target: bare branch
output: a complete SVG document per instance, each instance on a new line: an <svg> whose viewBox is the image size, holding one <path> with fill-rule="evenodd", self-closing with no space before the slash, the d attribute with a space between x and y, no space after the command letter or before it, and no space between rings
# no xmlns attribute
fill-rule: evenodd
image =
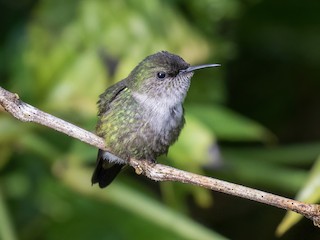
<svg viewBox="0 0 320 240"><path fill-rule="evenodd" d="M314 204L308 204L254 189L216 179L195 174L164 165L150 162L151 161L130 159L129 165L136 169L136 173L145 175L149 178L156 181L173 181L191 184L195 185L216 191L236 196L271 205L280 208L296 212L312 220L316 226L320 227L320 205ZM72 137L80 140L93 146L103 150L108 150L103 139L90 132L87 131L61 119L57 118L34 107L21 101L17 95L7 91L0 87L0 103L6 111L10 113L16 118L22 121L29 122L35 122L66 134Z"/></svg>
<svg viewBox="0 0 320 240"><path fill-rule="evenodd" d="M14 94L0 87L0 104L6 111L10 113L16 118L24 122L34 122L48 127L89 144L100 149L107 150L104 143L103 139L90 132L76 126L72 124L40 110L26 103L22 102L17 94Z"/></svg>

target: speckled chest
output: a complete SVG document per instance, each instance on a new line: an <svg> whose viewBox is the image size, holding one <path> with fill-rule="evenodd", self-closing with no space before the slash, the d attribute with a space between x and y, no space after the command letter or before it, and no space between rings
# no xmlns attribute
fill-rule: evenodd
<svg viewBox="0 0 320 240"><path fill-rule="evenodd" d="M169 147L178 137L184 123L183 112L183 108L181 102L173 103L165 99L154 99L142 94L132 94L128 91L124 91L121 96L110 104L110 110L99 119L104 127L100 131L105 133L106 144L117 154L122 157L149 158L155 159L158 156L167 152Z"/></svg>

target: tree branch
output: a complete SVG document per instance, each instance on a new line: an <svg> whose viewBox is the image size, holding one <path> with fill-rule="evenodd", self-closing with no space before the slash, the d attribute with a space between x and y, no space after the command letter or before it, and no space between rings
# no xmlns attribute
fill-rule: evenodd
<svg viewBox="0 0 320 240"><path fill-rule="evenodd" d="M129 165L135 168L137 174L143 174L149 178L156 181L173 181L191 184L195 185L216 191L236 196L271 205L280 208L296 212L312 220L316 226L320 227L320 205L314 204L308 204L254 189L212 178L199 175L184 171L168 166L143 160L130 159ZM21 101L18 95L7 91L0 87L0 103L6 111L10 113L16 118L22 121L29 122L35 122L71 136L100 149L110 151L105 145L104 140L92 133L63 120L55 117Z"/></svg>

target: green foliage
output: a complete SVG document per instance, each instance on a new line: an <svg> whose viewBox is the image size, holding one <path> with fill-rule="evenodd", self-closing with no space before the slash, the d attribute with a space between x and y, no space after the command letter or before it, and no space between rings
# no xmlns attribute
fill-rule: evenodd
<svg viewBox="0 0 320 240"><path fill-rule="evenodd" d="M312 203L319 203L320 199L320 184L319 180L320 164L320 159L318 156L318 158L311 170L307 180L304 185L299 192L296 198L298 200L303 202ZM277 234L280 235L284 234L289 229L300 220L302 216L293 212L288 212L281 223L280 224L277 229Z"/></svg>
<svg viewBox="0 0 320 240"><path fill-rule="evenodd" d="M167 50L180 55L191 64L204 63L222 63L222 67L212 70L204 70L195 74L185 105L186 125L178 141L160 161L185 170L215 177L285 195L295 196L299 191L298 198L303 201L319 202L318 180L320 172L318 161L314 164L319 154L319 135L308 138L283 141L283 136L307 127L306 134L316 132L317 120L303 124L293 121L304 116L293 117L286 107L290 98L295 104L300 102L292 93L283 91L278 95L272 89L280 85L286 90L296 86L296 91L303 88L305 96L310 96L305 85L292 85L290 79L297 68L284 66L280 73L287 85L281 81L271 82L277 76L266 66L254 68L255 56L267 56L270 61L276 59L297 63L301 57L311 64L305 67L303 80L309 76L318 74L313 68L320 58L310 46L296 48L297 44L287 45L287 41L277 36L295 28L284 24L276 29L268 11L278 3L245 3L237 0L219 1L215 0L199 1L138 1L130 0L108 1L60 1L41 0L33 2L27 16L19 20L19 24L12 24L0 46L1 65L0 70L1 86L19 94L23 100L41 109L94 132L96 117L96 101L105 88L127 76L132 68L146 56L160 50ZM226 199L222 209L215 209L217 198L209 191L196 187L173 183L155 183L126 171L108 188L103 190L90 186L90 175L93 169L97 150L92 147L49 129L34 124L19 122L0 110L0 239L150 239L224 239L217 231L232 239L247 239L249 231L255 239L270 239L274 234L275 224L281 220L276 216L261 219L255 214L243 214L235 227L224 218L235 218L238 213L228 211L230 200ZM277 230L281 234L291 228L300 218L289 213ZM309 28L307 36L308 43L318 43L313 36ZM253 224L259 222L264 228L244 227L247 221ZM262 98L267 92L270 101L261 105ZM242 77L237 83L230 82L229 77ZM248 105L245 109L237 108L242 101ZM308 105L310 110L315 112L317 105ZM254 83L246 84L246 79L253 79ZM219 219L219 210L226 215ZM234 61L241 70L231 66ZM291 73L285 78L284 70ZM249 202L245 209L251 207L253 203ZM278 12L277 20L282 21ZM267 86L273 87L268 93ZM259 30L262 35L254 35Z"/></svg>

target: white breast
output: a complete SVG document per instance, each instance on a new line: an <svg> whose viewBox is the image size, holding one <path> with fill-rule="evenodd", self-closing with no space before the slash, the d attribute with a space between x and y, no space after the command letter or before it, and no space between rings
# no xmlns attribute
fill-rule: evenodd
<svg viewBox="0 0 320 240"><path fill-rule="evenodd" d="M156 133L172 131L171 130L179 126L183 116L182 100L177 97L171 96L168 98L152 98L145 94L133 93L133 96L139 104L145 108L145 113L148 114L148 121L149 125L153 128Z"/></svg>

